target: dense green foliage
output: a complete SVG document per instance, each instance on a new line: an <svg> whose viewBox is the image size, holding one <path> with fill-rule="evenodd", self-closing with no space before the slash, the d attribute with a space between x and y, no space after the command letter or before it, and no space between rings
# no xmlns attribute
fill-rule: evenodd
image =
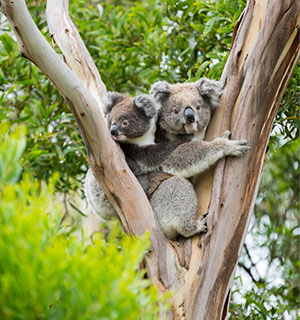
<svg viewBox="0 0 300 320"><path fill-rule="evenodd" d="M158 310L157 303L157 292L148 281L143 279L144 271L139 270L145 251L149 245L149 240L145 237L141 240L126 236L120 238L120 230L114 230L106 242L101 233L94 234L92 243L85 239L81 240L61 225L62 209L53 194L55 178L47 185L34 180L27 172L20 180L21 157L25 146L25 127L14 127L9 135L9 125L4 123L0 127L0 233L0 319L81 319L133 319L155 319Z"/></svg>
<svg viewBox="0 0 300 320"><path fill-rule="evenodd" d="M195 80L202 76L219 79L230 49L232 32L236 22L245 5L245 0L169 0L161 1L109 0L104 2L79 0L70 3L70 14L95 62L108 89L133 95L142 92L147 92L152 82L160 79L171 82ZM299 285L296 280L299 275L297 252L299 245L299 130L300 70L298 64L288 87L277 116L270 142L270 149L255 212L255 219L243 251L239 271L241 281L236 281L231 308L231 319L274 319L284 312L292 316L299 305ZM18 178L21 167L24 176L31 175L23 181L48 182L56 171L60 174L54 190L66 192L80 187L83 175L87 168L84 146L78 130L70 111L58 93L40 71L20 55L17 44L10 36L10 30L5 20L0 18L0 121L7 120L11 125L25 124L27 143L19 167L13 166L14 173L0 169L0 182ZM50 42L44 16L45 0L39 1L26 1L37 24ZM13 157L20 157L12 151L10 163L0 159L0 166L16 162ZM283 281L275 281L271 274Z"/></svg>

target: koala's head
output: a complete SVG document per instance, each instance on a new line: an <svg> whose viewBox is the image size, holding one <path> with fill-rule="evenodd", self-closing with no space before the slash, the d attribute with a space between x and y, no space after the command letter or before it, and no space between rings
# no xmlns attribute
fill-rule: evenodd
<svg viewBox="0 0 300 320"><path fill-rule="evenodd" d="M108 92L104 104L104 112L106 116L108 127L112 136L116 141L141 145L153 143L156 126L156 121L158 113L157 103L155 101L150 95L141 94L134 98L125 96L117 92Z"/></svg>
<svg viewBox="0 0 300 320"><path fill-rule="evenodd" d="M204 134L209 123L213 112L219 104L220 97L223 91L223 85L218 81L203 78L194 83L178 83L172 85L164 81L160 81L153 84L151 88L150 93L160 106L159 126L168 133L173 135L180 134Z"/></svg>

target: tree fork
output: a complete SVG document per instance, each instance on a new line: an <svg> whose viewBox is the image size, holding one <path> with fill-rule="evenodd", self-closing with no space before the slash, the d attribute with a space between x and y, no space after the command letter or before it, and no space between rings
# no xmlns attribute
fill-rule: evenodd
<svg viewBox="0 0 300 320"><path fill-rule="evenodd" d="M62 62L37 29L29 14L24 0L0 0L1 7L16 34L21 52L44 72L66 99L77 121L85 141L89 157L89 162L99 183L117 210L125 230L139 236L147 230L151 231L152 248L146 256L146 263L150 279L163 291L171 288L175 293L172 299L173 312L168 314L168 319L193 319L217 320L226 317L229 298L234 272L243 242L256 196L261 173L262 162L274 118L284 91L299 56L299 41L300 3L296 0L285 0L283 4L275 0L249 0L245 9L235 29L232 48L221 79L226 84L221 106L214 116L206 138L211 139L214 134L231 129L233 138L246 138L252 147L252 151L242 158L222 160L217 166L198 179L197 186L199 201L199 214L206 212L209 206L209 232L200 242L197 236L180 246L167 240L162 233L146 196L128 167L120 150L111 138L104 122L100 106L106 91L96 68L68 14L68 1L47 0L47 18L52 37L62 51L68 66Z"/></svg>

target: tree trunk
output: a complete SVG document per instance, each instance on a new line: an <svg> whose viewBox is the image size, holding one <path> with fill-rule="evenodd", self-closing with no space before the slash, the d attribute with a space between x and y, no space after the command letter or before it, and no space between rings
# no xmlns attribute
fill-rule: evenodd
<svg viewBox="0 0 300 320"><path fill-rule="evenodd" d="M78 123L86 144L90 164L97 180L117 210L125 230L140 237L147 229L151 231L152 246L145 258L150 279L163 291L173 289L172 310L168 315L169 319L195 319L216 320L226 318L230 293L234 272L247 229L259 185L263 160L274 118L286 86L299 56L300 47L299 42L300 4L298 0L265 0L249 1L235 29L232 47L222 78L226 84L221 107L214 116L206 138L211 139L214 135L227 129L231 130L233 139L247 139L252 149L244 158L222 160L214 169L198 177L196 185L199 198L199 215L209 210L209 231L203 238L195 237L180 244L166 240L160 229L146 196L128 167L120 150L111 138L104 122L101 111L101 101L106 91L97 70L68 14L68 1L48 0L47 7L47 18L52 37L59 46L68 65L64 64L41 35L34 24L27 10L24 0L0 0L1 7L17 37L22 54L38 66L48 77L66 99Z"/></svg>

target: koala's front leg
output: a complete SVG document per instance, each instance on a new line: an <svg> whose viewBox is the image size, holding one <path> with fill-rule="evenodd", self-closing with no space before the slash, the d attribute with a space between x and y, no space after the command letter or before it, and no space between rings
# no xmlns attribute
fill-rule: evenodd
<svg viewBox="0 0 300 320"><path fill-rule="evenodd" d="M212 142L200 141L193 141L183 144L176 148L168 158L164 162L160 168L165 172L174 175L181 176L187 178L191 177L204 171L221 159L227 156L241 156L251 149L247 144L247 140L229 140L230 132L226 131L223 137L216 137Z"/></svg>

